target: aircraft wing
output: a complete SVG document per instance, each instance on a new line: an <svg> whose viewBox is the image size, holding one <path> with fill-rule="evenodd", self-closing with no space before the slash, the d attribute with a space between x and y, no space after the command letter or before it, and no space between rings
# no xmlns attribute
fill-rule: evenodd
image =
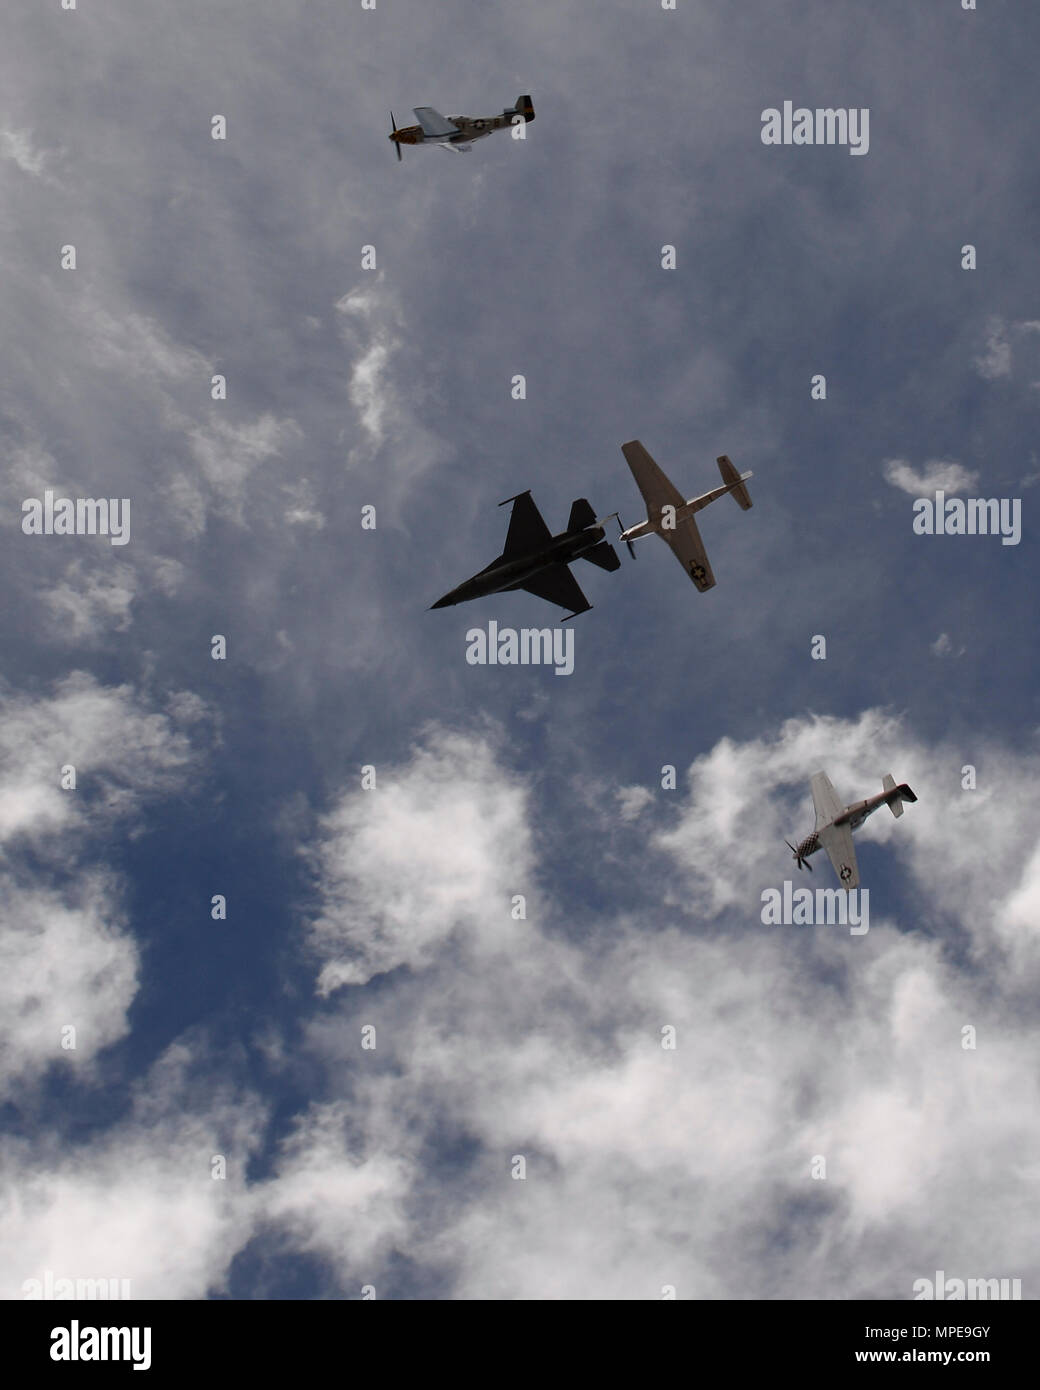
<svg viewBox="0 0 1040 1390"><path fill-rule="evenodd" d="M586 611L591 607L580 586L567 565L561 562L557 562L548 566L517 587L547 601L571 610L575 614Z"/></svg>
<svg viewBox="0 0 1040 1390"><path fill-rule="evenodd" d="M649 454L639 440L621 445L622 451L645 501L648 519L655 523L659 520L663 506L667 504L679 509L686 501Z"/></svg>
<svg viewBox="0 0 1040 1390"><path fill-rule="evenodd" d="M851 828L846 824L841 826L825 825L819 832L819 837L843 888L847 890L856 889L860 881Z"/></svg>
<svg viewBox="0 0 1040 1390"><path fill-rule="evenodd" d="M459 128L431 107L413 108L414 113L425 136L436 137L441 137L459 133Z"/></svg>
<svg viewBox="0 0 1040 1390"><path fill-rule="evenodd" d="M668 544L699 591L704 592L715 586L716 582L694 518L690 515L673 529L663 528L659 534Z"/></svg>
<svg viewBox="0 0 1040 1390"><path fill-rule="evenodd" d="M502 557L508 557L535 552L543 548L552 539L552 535L528 490L511 499L513 506Z"/></svg>
<svg viewBox="0 0 1040 1390"><path fill-rule="evenodd" d="M458 153L467 153L472 151L472 145L468 143L459 143L443 141L438 144L437 148Z"/></svg>
<svg viewBox="0 0 1040 1390"><path fill-rule="evenodd" d="M811 786L816 816L816 830L828 824L841 815L844 809L833 786L825 773L820 771L811 778Z"/></svg>

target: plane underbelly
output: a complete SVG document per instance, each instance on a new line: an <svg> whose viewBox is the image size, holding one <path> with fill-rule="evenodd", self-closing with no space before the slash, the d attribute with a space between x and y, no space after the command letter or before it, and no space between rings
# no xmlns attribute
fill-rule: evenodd
<svg viewBox="0 0 1040 1390"><path fill-rule="evenodd" d="M512 588L521 586L543 570L552 560L544 555L536 558L502 565L494 574L493 578L500 589Z"/></svg>

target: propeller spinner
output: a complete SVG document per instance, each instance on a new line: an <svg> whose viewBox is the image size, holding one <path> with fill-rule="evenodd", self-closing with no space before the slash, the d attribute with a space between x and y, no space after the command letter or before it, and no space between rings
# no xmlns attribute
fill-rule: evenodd
<svg viewBox="0 0 1040 1390"><path fill-rule="evenodd" d="M812 872L813 868L811 864L799 854L798 849L785 840L785 843L792 852L797 863L799 870L805 868Z"/></svg>

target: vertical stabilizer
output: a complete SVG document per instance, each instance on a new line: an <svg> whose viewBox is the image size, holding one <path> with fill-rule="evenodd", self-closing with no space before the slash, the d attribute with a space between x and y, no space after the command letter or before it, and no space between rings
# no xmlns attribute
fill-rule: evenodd
<svg viewBox="0 0 1040 1390"><path fill-rule="evenodd" d="M741 475L727 456L718 456L717 461L723 481L727 486L732 487L732 494L743 511L752 508L752 501L745 485L745 480L753 476L750 471Z"/></svg>

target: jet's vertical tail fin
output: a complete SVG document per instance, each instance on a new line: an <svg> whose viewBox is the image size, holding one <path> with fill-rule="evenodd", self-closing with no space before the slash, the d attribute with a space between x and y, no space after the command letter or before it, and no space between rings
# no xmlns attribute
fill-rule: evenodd
<svg viewBox="0 0 1040 1390"><path fill-rule="evenodd" d="M891 774L886 774L883 779L883 791L889 795L888 805L893 815L897 818L903 814L903 801L914 802L918 799L906 782L897 786Z"/></svg>
<svg viewBox="0 0 1040 1390"><path fill-rule="evenodd" d="M524 116L525 123L529 123L535 119L535 114L530 94L525 94L518 97L515 104L515 111Z"/></svg>
<svg viewBox="0 0 1040 1390"><path fill-rule="evenodd" d="M567 532L579 531L595 524L596 514L587 499L581 498L575 500L572 505L567 525Z"/></svg>
<svg viewBox="0 0 1040 1390"><path fill-rule="evenodd" d="M732 494L742 510L749 510L753 504L745 484L746 480L754 475L749 471L741 475L727 456L718 456L717 461L723 481L727 486L732 488Z"/></svg>

